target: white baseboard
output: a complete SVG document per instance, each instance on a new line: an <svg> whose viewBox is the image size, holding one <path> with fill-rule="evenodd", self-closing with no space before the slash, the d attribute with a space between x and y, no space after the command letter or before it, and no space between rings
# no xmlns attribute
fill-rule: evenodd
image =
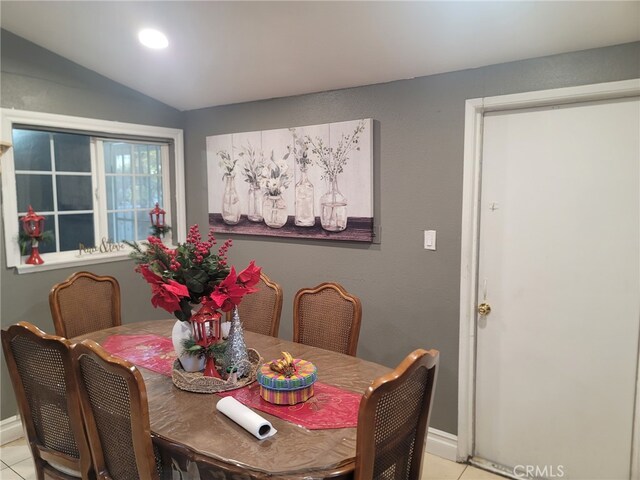
<svg viewBox="0 0 640 480"><path fill-rule="evenodd" d="M23 427L19 415L16 415L0 421L0 446L5 444L21 438L24 434Z"/></svg>
<svg viewBox="0 0 640 480"><path fill-rule="evenodd" d="M434 428L429 427L425 450L429 453L446 459L455 462L457 461L457 436Z"/></svg>

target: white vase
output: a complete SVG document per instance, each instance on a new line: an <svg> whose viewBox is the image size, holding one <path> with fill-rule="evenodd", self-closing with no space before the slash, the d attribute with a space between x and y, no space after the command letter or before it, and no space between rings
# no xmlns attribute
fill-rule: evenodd
<svg viewBox="0 0 640 480"><path fill-rule="evenodd" d="M229 225L234 225L238 223L241 215L239 198L235 186L235 176L226 174L224 176L225 186L223 194L222 207L222 214L224 222Z"/></svg>
<svg viewBox="0 0 640 480"><path fill-rule="evenodd" d="M347 213L347 200L341 193L338 188L337 180L337 176L330 179L329 188L327 192L320 198L321 208L321 224L322 228L328 231L338 232L346 229L348 220Z"/></svg>
<svg viewBox="0 0 640 480"><path fill-rule="evenodd" d="M248 206L247 217L249 221L254 222L259 222L263 221L262 210L263 195L261 190L259 184L255 184L251 183L249 188L248 199Z"/></svg>
<svg viewBox="0 0 640 480"><path fill-rule="evenodd" d="M232 322L228 322L226 321L221 323L221 334L223 339L227 339L229 335Z"/></svg>
<svg viewBox="0 0 640 480"><path fill-rule="evenodd" d="M315 225L314 200L314 185L309 181L306 168L300 168L301 178L295 187L295 226L311 227Z"/></svg>
<svg viewBox="0 0 640 480"><path fill-rule="evenodd" d="M172 340L174 349L179 360L183 368L186 372L196 372L204 369L205 361L204 356L197 356L184 354L183 341L193 336L190 322L183 322L178 320L174 325L172 331Z"/></svg>
<svg viewBox="0 0 640 480"><path fill-rule="evenodd" d="M263 215L265 224L272 228L282 228L286 223L288 218L287 213L287 205L281 195L265 195L263 202Z"/></svg>

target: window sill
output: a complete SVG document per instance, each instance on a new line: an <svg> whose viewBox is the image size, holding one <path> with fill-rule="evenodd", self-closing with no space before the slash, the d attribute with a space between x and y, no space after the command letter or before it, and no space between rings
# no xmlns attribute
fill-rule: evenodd
<svg viewBox="0 0 640 480"><path fill-rule="evenodd" d="M18 274L24 274L81 266L120 261L129 260L128 251L116 254L110 253L101 254L99 253L88 255L78 256L71 258L45 259L45 263L38 265L33 265L22 263L15 267ZM21 262L25 261L27 257L22 257Z"/></svg>

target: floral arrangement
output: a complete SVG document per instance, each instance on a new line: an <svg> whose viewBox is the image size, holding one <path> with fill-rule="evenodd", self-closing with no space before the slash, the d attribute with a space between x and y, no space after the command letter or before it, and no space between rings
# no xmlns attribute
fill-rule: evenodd
<svg viewBox="0 0 640 480"><path fill-rule="evenodd" d="M223 175L223 179L228 176L233 176L235 173L235 167L238 160L236 159L232 159L230 153L224 150L222 150L216 153L220 158L219 164L220 168L224 171Z"/></svg>
<svg viewBox="0 0 640 480"><path fill-rule="evenodd" d="M340 173L342 173L347 162L349 153L354 150L360 150L358 143L360 134L365 130L365 122L362 119L352 133L345 135L343 134L336 148L326 146L321 137L316 137L315 141L309 136L305 137L306 141L311 147L312 153L316 155L317 164L323 169L323 174L321 178L331 181L335 180Z"/></svg>
<svg viewBox="0 0 640 480"><path fill-rule="evenodd" d="M289 146L288 145L289 153L293 154L296 163L299 167L302 172L308 171L307 170L312 161L308 154L308 142L302 137L298 135L295 128L290 128L293 138L293 147Z"/></svg>
<svg viewBox="0 0 640 480"><path fill-rule="evenodd" d="M262 152L259 152L249 144L241 147L242 151L238 154L241 158L245 156L242 174L245 176L245 181L251 185L259 188L263 170L265 166L264 158Z"/></svg>
<svg viewBox="0 0 640 480"><path fill-rule="evenodd" d="M289 157L287 153L282 160L275 161L273 150L269 161L262 172L261 187L266 191L268 195L273 196L281 195L285 189L287 189L291 181L291 177L288 173L288 166L285 160Z"/></svg>
<svg viewBox="0 0 640 480"><path fill-rule="evenodd" d="M128 243L133 249L130 255L137 264L136 269L152 287L151 303L155 308L159 307L176 316L179 320L186 321L190 319L192 304L207 303L214 309L228 312L240 303L244 295L255 291L254 286L259 282L261 269L253 261L238 275L233 266L229 267L227 253L232 244L232 240L226 240L215 253L212 249L217 244L212 228L209 231L207 240L202 240L198 225L191 226L185 242L172 249L163 244L159 238L151 236L143 244Z"/></svg>

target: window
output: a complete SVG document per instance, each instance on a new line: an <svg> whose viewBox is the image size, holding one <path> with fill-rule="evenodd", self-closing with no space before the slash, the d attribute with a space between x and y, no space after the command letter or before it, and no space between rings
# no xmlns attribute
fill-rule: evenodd
<svg viewBox="0 0 640 480"><path fill-rule="evenodd" d="M163 171L168 169L163 167L163 158L160 145L140 144L112 141L102 142L103 147L105 168L108 229L109 237L118 241L123 240L145 240L149 233L149 212L157 203L163 207Z"/></svg>
<svg viewBox="0 0 640 480"><path fill-rule="evenodd" d="M20 272L115 260L126 257L128 250L119 248L99 248L105 245L118 245L124 240L145 240L149 233L149 212L157 203L165 210L180 240L184 223L184 195L182 185L182 130L169 129L2 109L2 138L11 139L13 146L2 158L5 233L8 266L16 266ZM20 218L26 214L30 205L45 218L45 231L50 232L52 240L39 246L45 264L35 267L22 265L17 239L21 228ZM174 160L174 182L176 215L172 215L172 188L170 162L171 154Z"/></svg>

